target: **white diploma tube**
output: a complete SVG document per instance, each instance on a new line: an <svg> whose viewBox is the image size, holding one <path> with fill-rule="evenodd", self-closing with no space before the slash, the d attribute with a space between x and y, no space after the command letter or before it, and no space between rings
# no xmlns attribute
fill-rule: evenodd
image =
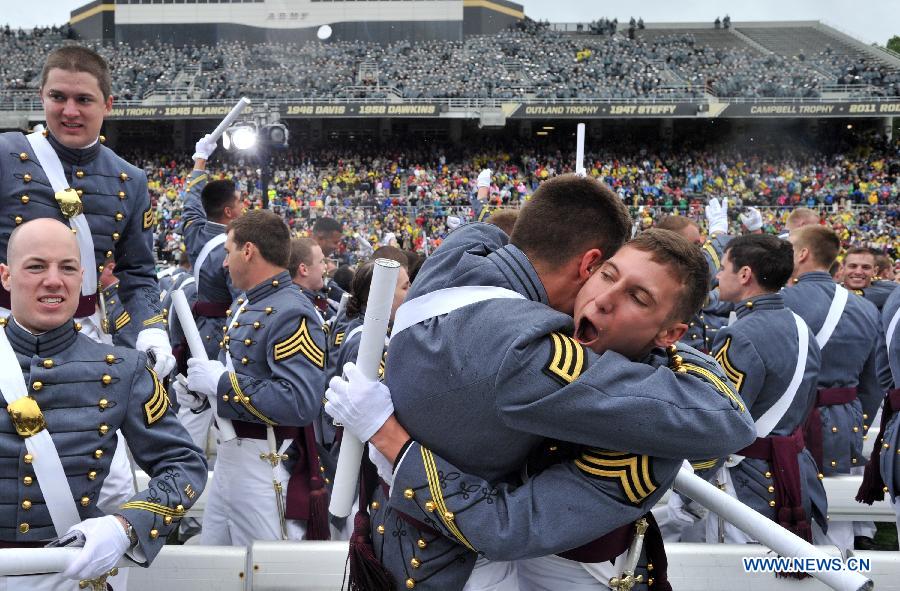
<svg viewBox="0 0 900 591"><path fill-rule="evenodd" d="M742 503L694 474L688 469L682 468L676 477L674 485L675 490L692 499L759 541L763 545L785 557L800 557L830 560L831 556ZM808 573L836 591L867 591L874 588L873 582L861 573L850 571L822 571Z"/></svg>
<svg viewBox="0 0 900 591"><path fill-rule="evenodd" d="M67 547L63 548L12 548L0 550L0 577L57 573L65 571L81 551L81 547ZM132 567L136 565L135 561L123 556L116 566L117 568ZM77 581L73 581L72 585L77 585Z"/></svg>
<svg viewBox="0 0 900 591"><path fill-rule="evenodd" d="M176 314L190 350L191 357L204 360L208 359L204 345L193 317L184 292L180 289L172 291L172 300ZM217 411L217 401L215 396L209 396L208 400L217 424L221 441L230 441L237 437L230 419L219 417Z"/></svg>
<svg viewBox="0 0 900 591"><path fill-rule="evenodd" d="M364 327L362 332L356 365L366 378L373 381L378 380L378 369L382 358L394 294L400 267L398 262L386 259L377 259L374 266L372 280L364 318ZM363 449L363 443L345 431L342 440L329 509L330 513L338 517L348 517L357 492L358 476Z"/></svg>
<svg viewBox="0 0 900 591"><path fill-rule="evenodd" d="M585 136L585 123L578 123L577 126L576 162L575 173L583 177L586 173L584 166Z"/></svg>
<svg viewBox="0 0 900 591"><path fill-rule="evenodd" d="M226 129L231 126L245 108L252 103L248 97L242 97L238 102L220 123L210 135L212 139L218 141Z"/></svg>

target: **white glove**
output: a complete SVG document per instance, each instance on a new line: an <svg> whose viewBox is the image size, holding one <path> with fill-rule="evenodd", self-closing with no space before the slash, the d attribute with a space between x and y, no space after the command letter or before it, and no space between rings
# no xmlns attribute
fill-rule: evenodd
<svg viewBox="0 0 900 591"><path fill-rule="evenodd" d="M739 218L742 224L746 227L748 231L760 230L763 224L761 213L756 207L748 207L747 212L739 215Z"/></svg>
<svg viewBox="0 0 900 591"><path fill-rule="evenodd" d="M479 174L477 178L477 188L490 187L491 183L491 179L492 173L491 169L487 168L482 170Z"/></svg>
<svg viewBox="0 0 900 591"><path fill-rule="evenodd" d="M708 224L708 232L710 235L715 234L727 234L728 229L727 206L727 201L724 197L721 204L717 198L712 198L706 207L705 212Z"/></svg>
<svg viewBox="0 0 900 591"><path fill-rule="evenodd" d="M161 378L166 376L175 368L176 360L172 353L172 350L167 333L159 328L147 328L139 331L136 341L135 348L143 352L148 353L152 351L156 361L153 368L157 375Z"/></svg>
<svg viewBox="0 0 900 591"><path fill-rule="evenodd" d="M446 223L448 228L452 230L456 229L461 223L461 218L452 215L447 217Z"/></svg>
<svg viewBox="0 0 900 591"><path fill-rule="evenodd" d="M221 375L226 372L225 366L217 360L209 360L193 358L188 360L188 368L187 385L189 390L203 394L207 396L216 396Z"/></svg>
<svg viewBox="0 0 900 591"><path fill-rule="evenodd" d="M378 474L381 479L390 486L393 484L393 465L375 446L370 443L368 445L368 453L370 461L375 465Z"/></svg>
<svg viewBox="0 0 900 591"><path fill-rule="evenodd" d="M344 378L336 377L331 379L326 395L324 409L334 420L335 424L342 424L345 430L362 441L368 441L384 424L394 411L389 389L382 382L368 380L353 362L344 365Z"/></svg>
<svg viewBox="0 0 900 591"><path fill-rule="evenodd" d="M208 133L195 143L195 152L192 157L193 161L200 159L204 160L208 160L217 147L217 142L212 139Z"/></svg>
<svg viewBox="0 0 900 591"><path fill-rule="evenodd" d="M172 383L172 387L175 393L177 402L181 408L185 408L189 410L197 410L204 406L204 398L197 395L188 389L186 380L180 373Z"/></svg>
<svg viewBox="0 0 900 591"><path fill-rule="evenodd" d="M85 538L84 546L62 574L66 578L77 580L94 579L106 573L116 565L131 545L124 528L115 515L108 515L103 517L87 519L71 527L66 534L76 531L81 532Z"/></svg>

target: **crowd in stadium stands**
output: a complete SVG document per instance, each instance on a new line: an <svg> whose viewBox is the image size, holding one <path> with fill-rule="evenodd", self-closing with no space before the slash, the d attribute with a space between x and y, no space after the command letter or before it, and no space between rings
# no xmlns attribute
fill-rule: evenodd
<svg viewBox="0 0 900 591"><path fill-rule="evenodd" d="M728 197L735 225L739 213L749 206L761 207L767 230L781 231L787 211L799 205L817 209L844 233L844 242L869 245L896 256L900 254L900 142L852 154L833 154L781 151L776 155L743 157L735 151L681 151L677 156L623 151L587 154L587 173L607 183L631 208L636 223L649 227L659 216L677 212L702 221L702 207L710 197ZM572 170L573 154L526 144L517 152L440 151L410 148L402 151L290 150L279 155L273 163L268 199L297 231L306 228L317 215L336 215L347 223L346 254L366 247L352 235L358 233L375 244L388 232L408 248L432 249L446 233L448 215L468 220L477 217L470 198L478 171L485 166L495 170L488 209L505 206L515 208L525 201L543 179ZM166 156L136 153L129 156L147 170L162 226L161 250L177 248L177 238L173 232L179 219L184 181L189 172L189 155ZM235 180L246 197L247 206L258 205L262 192L259 164L238 161L232 156L219 156L211 170Z"/></svg>
<svg viewBox="0 0 900 591"><path fill-rule="evenodd" d="M604 19L588 25L593 34L574 36L554 31L545 23L524 20L518 26L493 35L467 37L464 41L400 41L385 46L359 41L254 44L224 41L213 46L187 44L177 48L167 43L137 44L86 42L109 60L114 76L113 92L120 99L142 99L150 92L164 92L192 99L279 98L384 98L397 95L407 98L517 98L527 96L546 99L641 98L681 99L701 96L706 91L722 96L757 97L819 97L825 84L857 84L865 93L900 97L900 72L874 60L847 56L827 46L812 56L763 55L752 48L714 48L696 42L691 34L674 34L647 41L633 35L644 23L629 23L629 34L615 33L618 23ZM48 52L71 36L67 27L26 31L6 29L0 37L0 98L21 97L39 87L40 65Z"/></svg>

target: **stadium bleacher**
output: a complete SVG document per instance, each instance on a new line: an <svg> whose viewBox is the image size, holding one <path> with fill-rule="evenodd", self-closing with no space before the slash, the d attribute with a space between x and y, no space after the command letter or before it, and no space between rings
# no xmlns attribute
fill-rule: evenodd
<svg viewBox="0 0 900 591"><path fill-rule="evenodd" d="M866 51L820 23L777 23L771 26L736 23L728 30L708 25L648 25L631 36L621 30L613 35L560 32L529 20L498 34L469 36L463 41L399 41L386 46L358 41L301 44L222 42L213 47L189 44L178 48L166 43L132 45L87 41L109 60L114 73L114 94L123 100L202 99L322 97L327 98L515 98L578 99L697 98L707 93L719 97L821 97L823 89L851 85L855 96L900 96L900 59L879 50ZM6 58L0 66L0 100L19 98L39 85L40 64L48 52L69 38L68 29L25 31L5 29L0 34L0 50Z"/></svg>

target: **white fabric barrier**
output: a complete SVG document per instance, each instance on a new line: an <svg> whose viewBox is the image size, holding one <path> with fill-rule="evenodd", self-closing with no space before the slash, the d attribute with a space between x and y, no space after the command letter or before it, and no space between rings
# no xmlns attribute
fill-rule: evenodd
<svg viewBox="0 0 900 591"><path fill-rule="evenodd" d="M129 568L128 591L245 591L250 588L247 572L247 547L202 546L194 545L175 546L164 546L160 553L149 568Z"/></svg>
<svg viewBox="0 0 900 591"><path fill-rule="evenodd" d="M252 546L249 557L252 575L251 586L252 591L293 591L299 589L306 591L332 591L342 588L342 582L348 551L348 542L302 541L304 542L257 542Z"/></svg>
<svg viewBox="0 0 900 591"><path fill-rule="evenodd" d="M347 542L262 542L255 544L248 555L244 547L180 546L166 546L149 569L131 568L129 591L268 591L280 590L305 591L332 591L340 588L347 552ZM767 549L757 545L719 545L671 543L666 545L669 566L669 580L677 591L707 591L711 589L727 589L731 591L825 591L827 587L814 579L801 580L778 578L772 573L744 573L742 557L762 557L771 556ZM871 560L870 576L878 591L900 591L900 552L854 552L852 556ZM836 558L840 556L836 548L822 546L823 551Z"/></svg>

